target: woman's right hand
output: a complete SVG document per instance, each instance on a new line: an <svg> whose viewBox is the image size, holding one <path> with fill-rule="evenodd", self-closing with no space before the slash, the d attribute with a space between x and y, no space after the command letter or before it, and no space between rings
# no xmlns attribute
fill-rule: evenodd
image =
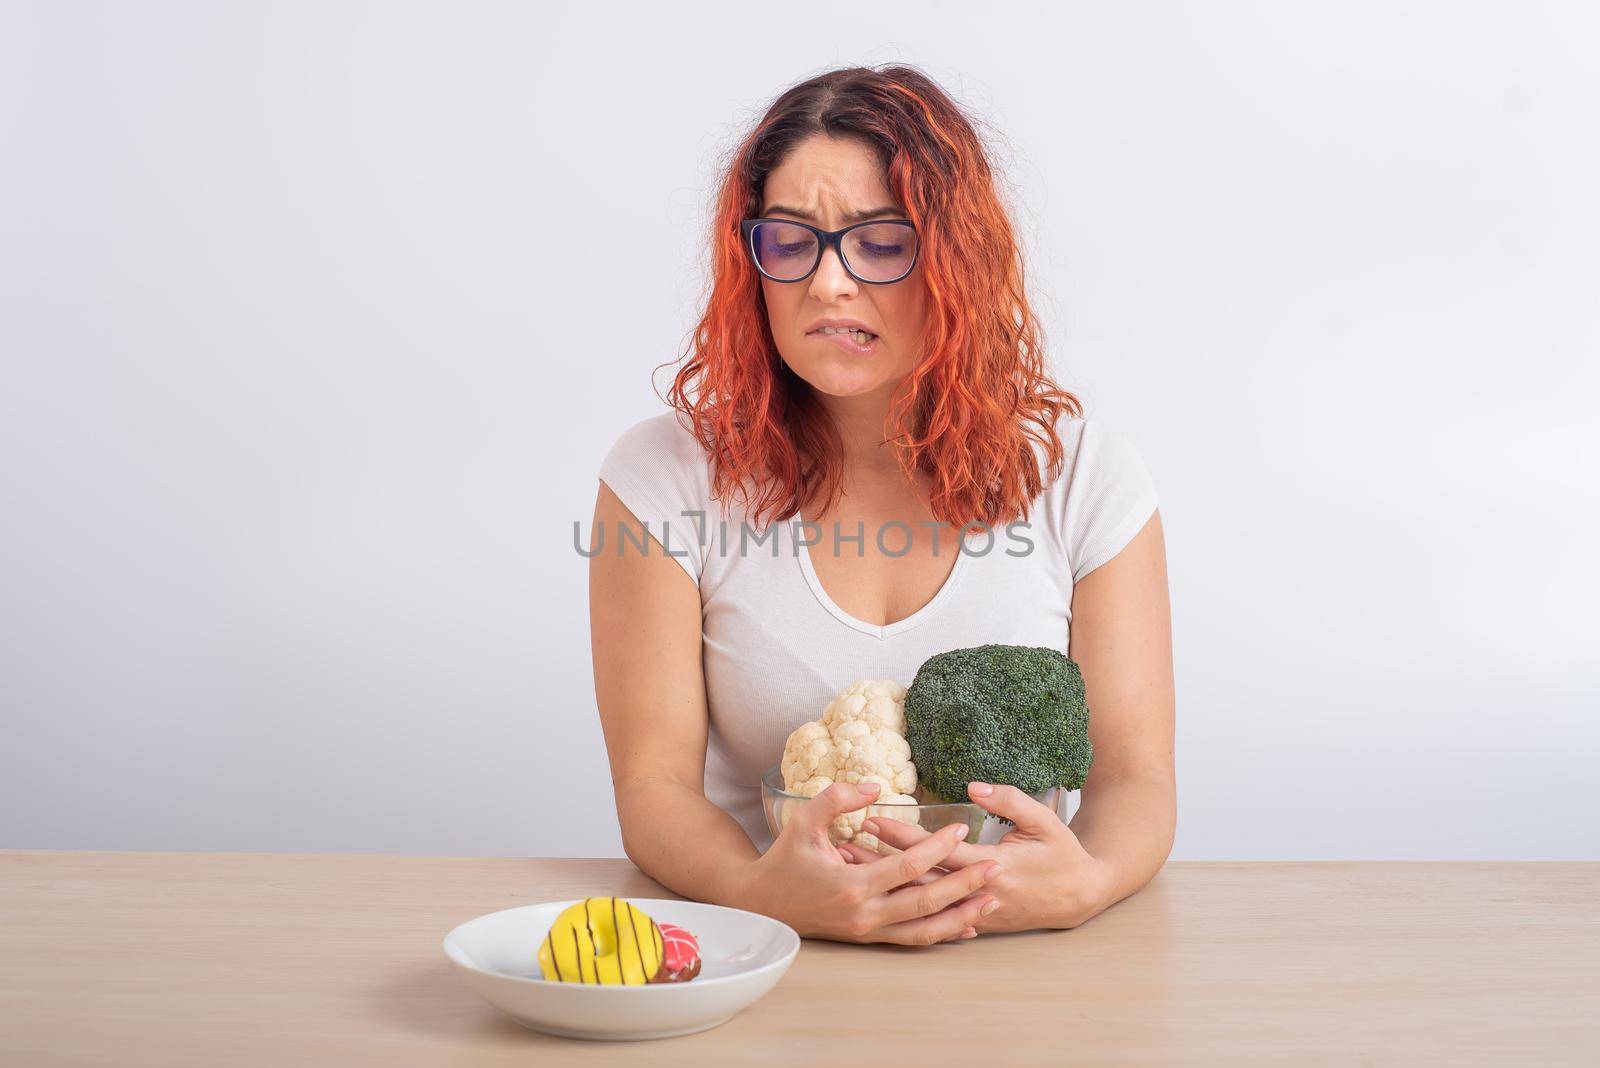
<svg viewBox="0 0 1600 1068"><path fill-rule="evenodd" d="M929 945L973 936L982 909L995 898L978 893L997 863L970 864L937 878L928 875L965 837L967 828L960 824L931 835L906 850L876 860L851 863L829 837L827 828L837 816L869 805L882 787L875 783L856 784L836 782L794 810L769 849L743 874L740 905L784 921L802 936L857 943L882 942L910 945Z"/></svg>

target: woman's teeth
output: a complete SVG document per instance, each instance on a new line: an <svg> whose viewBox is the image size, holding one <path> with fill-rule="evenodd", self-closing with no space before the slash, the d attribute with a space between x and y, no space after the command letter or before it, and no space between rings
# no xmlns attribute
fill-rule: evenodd
<svg viewBox="0 0 1600 1068"><path fill-rule="evenodd" d="M839 328L827 327L816 331L821 334L849 334L859 344L864 345L877 336L863 330L853 330L846 328Z"/></svg>

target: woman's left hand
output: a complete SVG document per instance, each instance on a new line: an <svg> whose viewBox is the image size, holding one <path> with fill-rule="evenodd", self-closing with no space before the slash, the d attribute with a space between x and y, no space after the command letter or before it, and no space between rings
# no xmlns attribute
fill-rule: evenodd
<svg viewBox="0 0 1600 1068"><path fill-rule="evenodd" d="M985 884L982 892L995 898L999 907L976 923L977 933L1075 927L1104 909L1110 896L1112 875L1105 864L1089 854L1057 813L1015 787L974 782L968 785L971 799L991 813L1011 820L1014 826L996 845L959 844L939 867L918 878L918 882L940 877L948 871L987 861L998 861L1002 870ZM861 829L901 851L928 837L929 831L888 817L867 819ZM854 843L845 843L840 850L857 863L887 862L887 858Z"/></svg>

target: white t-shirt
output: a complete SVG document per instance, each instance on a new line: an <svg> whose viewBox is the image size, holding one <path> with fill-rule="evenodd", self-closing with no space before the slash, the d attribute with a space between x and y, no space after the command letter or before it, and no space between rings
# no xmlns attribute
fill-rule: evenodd
<svg viewBox="0 0 1600 1068"><path fill-rule="evenodd" d="M833 603L812 568L810 551L833 552L833 531L792 517L758 529L739 506L711 498L709 461L674 409L635 423L619 437L603 461L598 475L698 583L702 608L703 667L710 722L704 787L707 798L734 816L762 852L773 842L761 808L760 777L780 761L787 736L802 723L819 718L833 695L855 680L889 678L908 686L927 657L951 649L993 643L1068 648L1073 583L1116 555L1142 528L1157 506L1154 484L1140 455L1127 439L1091 420L1063 417L1057 427L1066 455L1061 475L1033 501L1026 524L968 533L948 579L931 601L907 618L880 627L853 617ZM888 526L882 540L890 553L906 544L904 532ZM618 531L606 530L603 552L617 553ZM954 551L954 533L945 526L938 551ZM856 542L840 539L839 552L858 552ZM878 532L865 530L869 547ZM629 541L623 552L640 551Z"/></svg>

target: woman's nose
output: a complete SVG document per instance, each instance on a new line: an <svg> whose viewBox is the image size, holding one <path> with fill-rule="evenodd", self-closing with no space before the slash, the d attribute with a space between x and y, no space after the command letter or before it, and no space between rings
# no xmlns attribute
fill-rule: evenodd
<svg viewBox="0 0 1600 1068"><path fill-rule="evenodd" d="M854 293L856 286L855 280L846 271L836 249L828 248L824 252L813 275L811 285L812 294L822 303L831 303L837 295Z"/></svg>

